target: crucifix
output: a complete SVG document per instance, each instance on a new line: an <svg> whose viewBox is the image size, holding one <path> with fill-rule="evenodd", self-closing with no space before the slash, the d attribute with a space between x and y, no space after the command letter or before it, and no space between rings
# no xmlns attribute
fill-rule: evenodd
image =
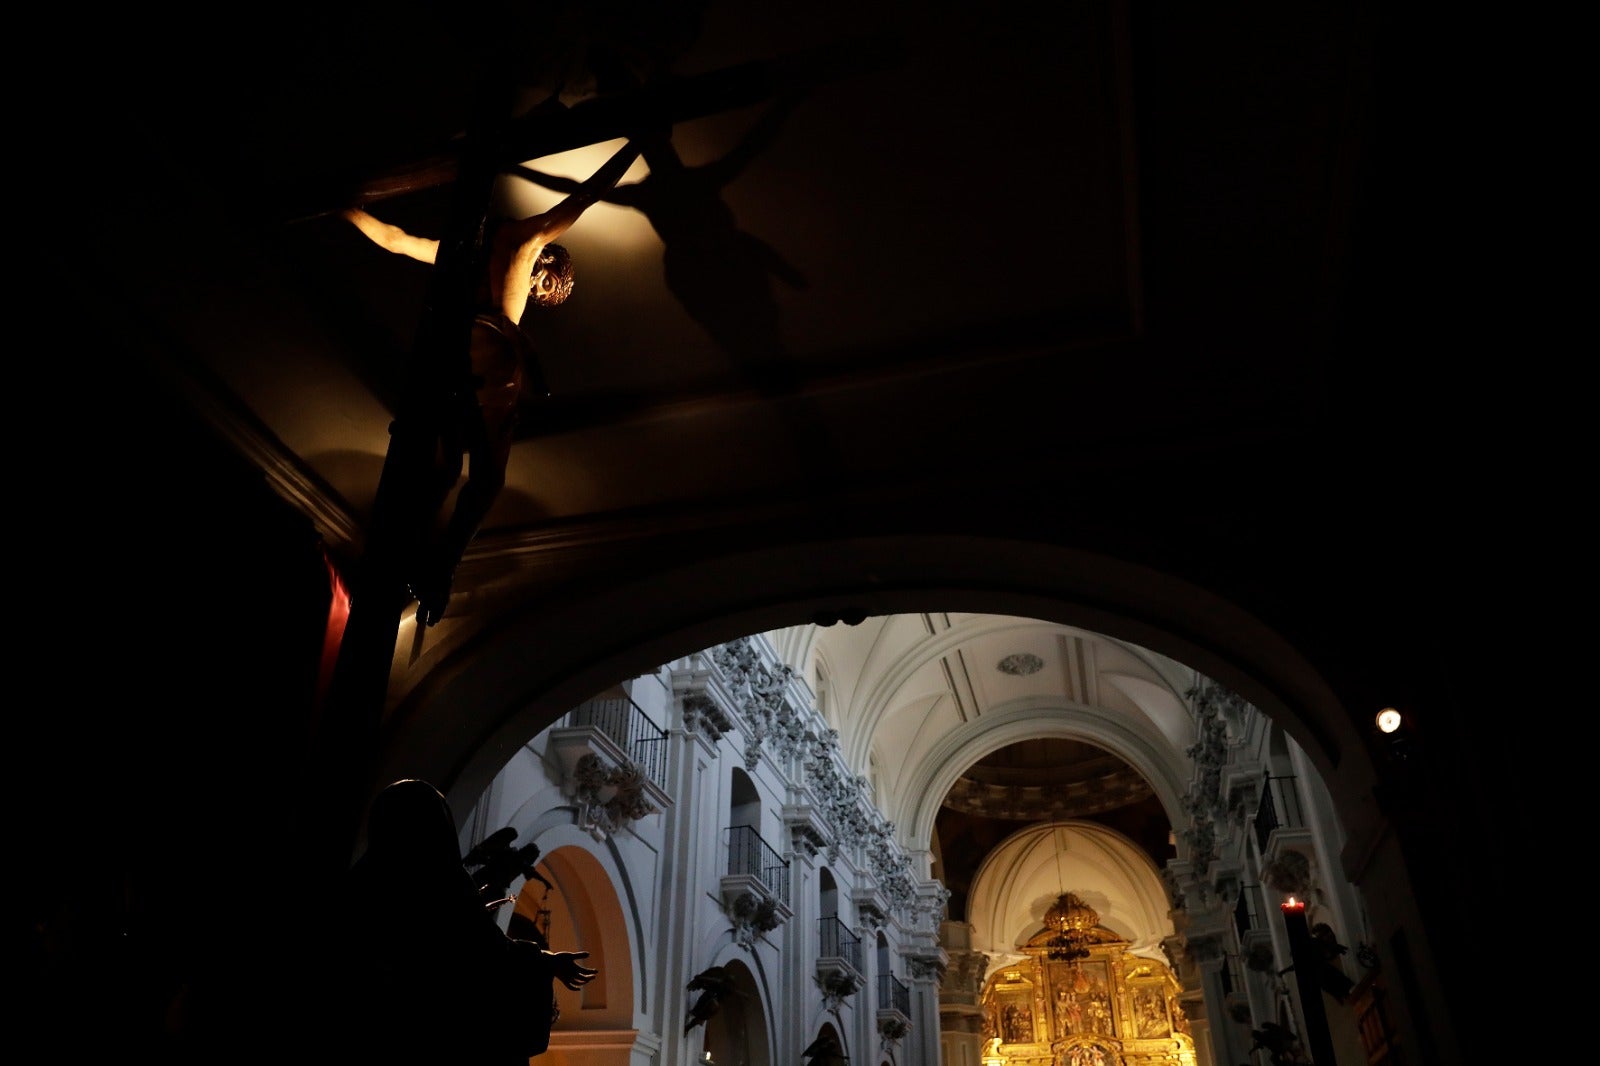
<svg viewBox="0 0 1600 1066"><path fill-rule="evenodd" d="M413 594L419 597L419 626L439 621L446 611L454 567L503 483L504 449L510 448L509 408L497 412L503 422L463 421L463 413L484 410L474 373L489 386L543 387L521 353L514 331L524 306L563 285L553 239L623 175L639 149L625 146L564 202L535 219L493 226L487 217L496 181L531 159L630 136L804 91L823 82L881 65L899 56L897 42L874 38L686 77L659 77L646 84L564 105L555 95L520 116L512 110L517 88L506 73L492 73L480 88L466 131L446 149L384 170L358 181L354 202L332 203L325 192L314 209L289 212L300 219L341 213L380 246L432 263L427 299L415 338L412 362L390 430L390 441L352 588L351 607L328 694L315 753L316 776L335 814L331 858L342 865L358 827L380 748L380 729L399 621ZM380 223L367 209L391 198L449 186L450 206L445 230L437 239L414 237ZM438 504L458 475L463 454L481 481L433 544Z"/></svg>

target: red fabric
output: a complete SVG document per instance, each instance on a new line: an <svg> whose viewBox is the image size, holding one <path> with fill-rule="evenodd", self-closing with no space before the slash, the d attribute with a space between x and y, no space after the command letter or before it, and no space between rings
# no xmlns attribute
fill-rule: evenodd
<svg viewBox="0 0 1600 1066"><path fill-rule="evenodd" d="M329 579L330 589L330 600L319 669L316 697L318 707L323 704L333 676L350 610L350 597L335 565L324 547L323 556Z"/></svg>

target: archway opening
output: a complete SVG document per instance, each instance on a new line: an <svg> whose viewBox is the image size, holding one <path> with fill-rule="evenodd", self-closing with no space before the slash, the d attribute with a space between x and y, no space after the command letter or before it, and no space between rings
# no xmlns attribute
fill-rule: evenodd
<svg viewBox="0 0 1600 1066"><path fill-rule="evenodd" d="M702 1060L710 1066L770 1066L768 1026L757 983L748 968L738 959L722 964L732 981L732 992L724 997L718 1011L706 1022L703 1041Z"/></svg>

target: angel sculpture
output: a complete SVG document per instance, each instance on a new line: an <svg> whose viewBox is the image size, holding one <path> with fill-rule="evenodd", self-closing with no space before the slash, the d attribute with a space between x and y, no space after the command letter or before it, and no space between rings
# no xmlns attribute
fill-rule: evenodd
<svg viewBox="0 0 1600 1066"><path fill-rule="evenodd" d="M686 986L688 991L700 991L699 995L690 1008L684 1029L685 1036L696 1027L705 1023L719 1011L722 1000L730 994L737 994L732 974L723 966L712 966L694 976Z"/></svg>
<svg viewBox="0 0 1600 1066"><path fill-rule="evenodd" d="M831 1030L827 1030L817 1037L801 1054L807 1066L844 1066L847 1059L837 1037Z"/></svg>
<svg viewBox="0 0 1600 1066"><path fill-rule="evenodd" d="M520 848L511 846L517 835L517 829L508 826L493 833L471 849L463 858L462 862L473 875L474 882L486 904L498 903L507 895L511 881L519 876L542 883L548 891L553 889L551 883L536 871L536 865L542 853L536 843L530 843Z"/></svg>

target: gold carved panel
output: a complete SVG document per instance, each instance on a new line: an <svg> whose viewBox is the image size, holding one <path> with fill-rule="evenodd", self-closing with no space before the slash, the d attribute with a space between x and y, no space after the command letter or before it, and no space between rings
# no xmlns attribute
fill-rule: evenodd
<svg viewBox="0 0 1600 1066"><path fill-rule="evenodd" d="M1040 1029L1038 975L1037 966L1030 960L1024 966L1002 970L991 983L985 997L985 1037L997 1038L1002 1044L1011 1045L1035 1044L1041 1040Z"/></svg>
<svg viewBox="0 0 1600 1066"><path fill-rule="evenodd" d="M1075 964L1048 958L1047 934L1041 934L1023 948L1026 957L991 974L983 992L985 1045L982 1054L983 1066L1195 1066L1196 1060L1189 1024L1177 999L1183 988L1164 963L1127 953L1127 943L1098 928L1088 957Z"/></svg>
<svg viewBox="0 0 1600 1066"><path fill-rule="evenodd" d="M1074 967L1064 963L1050 962L1048 968L1054 1027L1052 1036L1058 1040L1071 1036L1101 1035L1110 1037L1116 1033L1116 1006L1113 994L1108 960L1091 958Z"/></svg>

